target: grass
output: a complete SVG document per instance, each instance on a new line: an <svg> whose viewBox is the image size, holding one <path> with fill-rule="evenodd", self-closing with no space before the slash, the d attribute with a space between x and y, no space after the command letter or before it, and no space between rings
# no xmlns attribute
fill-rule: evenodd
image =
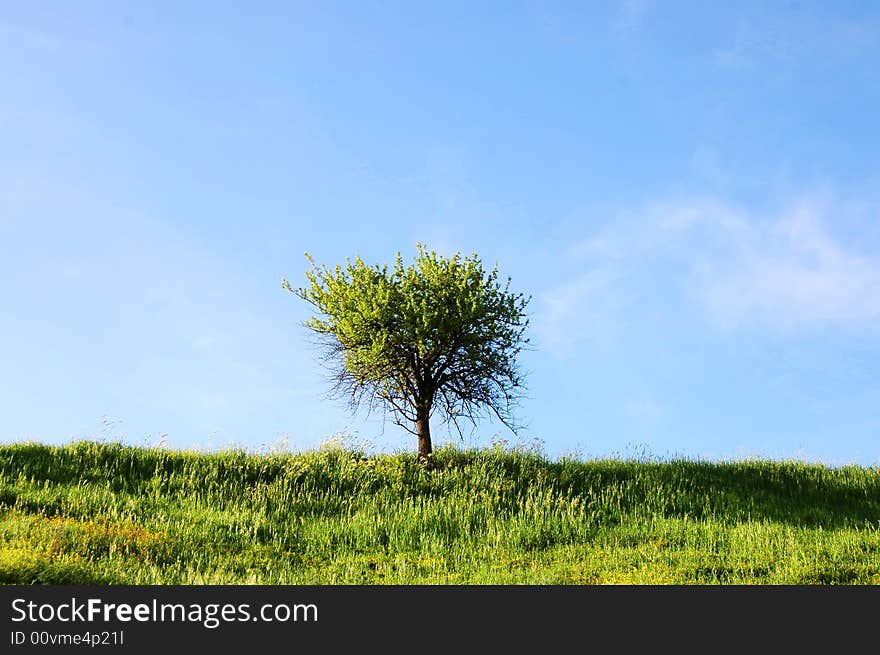
<svg viewBox="0 0 880 655"><path fill-rule="evenodd" d="M0 583L11 584L749 584L880 584L880 469L759 460L730 462L547 459L538 453L520 449L461 450L445 447L435 453L436 469L427 472L410 454L370 456L351 450L329 448L298 454L256 455L239 451L205 454L80 441L61 447L32 444L0 445Z"/></svg>

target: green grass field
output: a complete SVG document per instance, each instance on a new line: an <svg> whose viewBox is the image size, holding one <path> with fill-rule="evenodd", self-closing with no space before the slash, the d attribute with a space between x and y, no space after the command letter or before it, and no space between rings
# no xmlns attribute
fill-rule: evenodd
<svg viewBox="0 0 880 655"><path fill-rule="evenodd" d="M630 584L880 584L880 469L759 460L724 463L687 461L553 460L523 449L437 450L435 470L426 471L408 454L369 456L335 447L299 454L256 455L239 452L204 454L79 441L62 447L27 444L0 445L0 583L109 584Z"/></svg>

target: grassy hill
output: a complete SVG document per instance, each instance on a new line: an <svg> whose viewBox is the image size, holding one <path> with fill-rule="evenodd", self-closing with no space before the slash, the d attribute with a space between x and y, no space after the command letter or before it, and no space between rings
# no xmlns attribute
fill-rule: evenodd
<svg viewBox="0 0 880 655"><path fill-rule="evenodd" d="M354 584L619 583L880 584L880 468L830 467L793 462L752 461L731 463L550 460L525 450L438 450L435 470L425 471L410 454L374 456L338 449L281 455L257 455L240 452L204 454L81 442L61 447L32 444L0 445L0 583L88 583L167 584L208 583Z"/></svg>

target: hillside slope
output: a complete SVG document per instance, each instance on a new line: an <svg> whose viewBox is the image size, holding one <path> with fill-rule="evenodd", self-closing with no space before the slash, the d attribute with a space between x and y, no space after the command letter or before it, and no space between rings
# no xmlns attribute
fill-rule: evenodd
<svg viewBox="0 0 880 655"><path fill-rule="evenodd" d="M426 472L410 454L373 456L337 449L281 455L235 453L203 454L80 441L60 448L36 444L0 445L0 583L153 584L223 583L338 584L482 584L491 583L570 584L617 583L880 584L880 469L853 467L833 468L794 462L753 461L724 463L685 461L549 460L535 453L496 449L463 451L445 447L436 452L436 470Z"/></svg>

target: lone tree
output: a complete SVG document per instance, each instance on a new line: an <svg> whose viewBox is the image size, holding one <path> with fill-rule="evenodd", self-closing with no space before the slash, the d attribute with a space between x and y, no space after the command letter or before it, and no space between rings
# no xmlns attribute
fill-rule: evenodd
<svg viewBox="0 0 880 655"><path fill-rule="evenodd" d="M377 405L389 410L394 422L418 437L419 458L427 462L432 451L430 419L436 411L461 433L459 419L467 419L475 425L478 418L494 415L511 430L516 430L512 412L524 384L515 359L529 341L523 336L529 322L524 312L530 298L509 292L510 279L500 285L497 266L486 272L478 255L443 257L419 244L415 261L406 267L399 252L393 267L366 264L358 257L332 269L319 265L306 253L312 268L306 275L309 285L296 289L284 278L281 287L310 303L318 313L304 324L320 337L323 359L331 368L334 394L347 400L352 410L365 405L371 412Z"/></svg>

